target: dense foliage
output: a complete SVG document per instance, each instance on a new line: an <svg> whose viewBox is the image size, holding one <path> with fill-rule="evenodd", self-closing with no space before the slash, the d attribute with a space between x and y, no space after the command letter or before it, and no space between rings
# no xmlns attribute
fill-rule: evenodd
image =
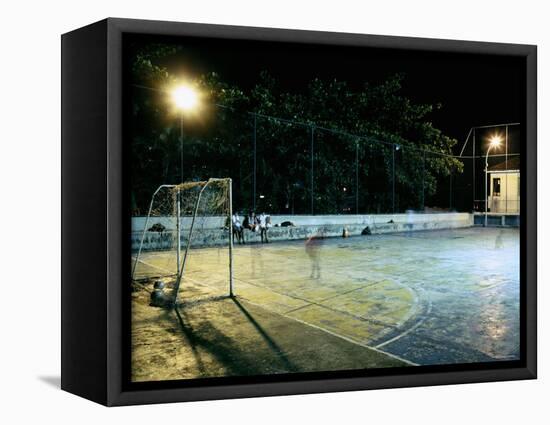
<svg viewBox="0 0 550 425"><path fill-rule="evenodd" d="M134 213L143 213L152 193L159 184L228 176L234 179L234 203L237 210L252 209L255 180L257 208L274 213L311 213L312 203L314 213L355 213L358 205L360 213L392 211L394 203L397 211L422 208L427 198L435 193L442 178L462 170L462 164L454 159L440 154L449 154L456 141L446 136L431 124L428 117L434 106L414 103L400 93L404 75L395 75L378 84L365 83L360 89L350 87L345 81L324 81L316 79L301 91L293 93L283 90L276 80L264 72L252 89L247 91L224 82L222 77L214 72L203 75L192 83L202 95L201 109L183 117L183 176L180 169L180 115L173 107L166 88L176 83L178 79L160 64L163 57L177 53L177 48L159 45L148 45L133 57L132 72L130 132L132 140L132 198Z"/></svg>

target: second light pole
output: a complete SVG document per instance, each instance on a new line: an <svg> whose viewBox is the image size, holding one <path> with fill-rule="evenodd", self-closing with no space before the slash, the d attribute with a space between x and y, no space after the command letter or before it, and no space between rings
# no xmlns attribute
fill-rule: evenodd
<svg viewBox="0 0 550 425"><path fill-rule="evenodd" d="M490 182L487 181L488 173L488 157L491 149L499 147L502 139L499 135L494 135L496 136L491 137L489 146L487 150L486 156L485 167L485 215L484 226L487 227L488 223L488 204L489 200L488 195L488 186Z"/></svg>

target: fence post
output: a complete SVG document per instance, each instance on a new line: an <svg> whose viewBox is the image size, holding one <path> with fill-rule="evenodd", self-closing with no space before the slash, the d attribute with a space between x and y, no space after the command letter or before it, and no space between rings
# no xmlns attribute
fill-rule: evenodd
<svg viewBox="0 0 550 425"><path fill-rule="evenodd" d="M228 186L229 218L229 280L229 296L234 298L233 279L233 218L232 220L233 213L232 184L232 180L230 177L227 181Z"/></svg>
<svg viewBox="0 0 550 425"><path fill-rule="evenodd" d="M396 145L392 143L392 213L395 214L395 157Z"/></svg>
<svg viewBox="0 0 550 425"><path fill-rule="evenodd" d="M425 160L426 152L427 151L423 150L422 171L422 192L421 209L424 213L425 209Z"/></svg>
<svg viewBox="0 0 550 425"><path fill-rule="evenodd" d="M472 181L473 199L472 212L476 213L475 212L475 208L476 190L476 171L475 167L476 159L476 152L475 148L476 140L476 130L474 127L473 132L473 142L472 147L473 145L472 154Z"/></svg>
<svg viewBox="0 0 550 425"><path fill-rule="evenodd" d="M453 171L452 166L450 170L450 174L449 179L450 179L449 190L449 211L451 211L452 207L452 187Z"/></svg>
<svg viewBox="0 0 550 425"><path fill-rule="evenodd" d="M506 198L505 205L505 213L509 212L508 211L508 176L509 178L508 171L508 125L506 125L505 130L505 172L506 170L505 177L505 200Z"/></svg>
<svg viewBox="0 0 550 425"><path fill-rule="evenodd" d="M358 164L359 154L359 142L360 141L356 140L356 146L355 171L356 191L355 189L356 195L356 213L358 216L359 212L359 168Z"/></svg>
<svg viewBox="0 0 550 425"><path fill-rule="evenodd" d="M253 211L257 210L256 209L256 183L257 161L257 114L254 113L253 116L253 170Z"/></svg>
<svg viewBox="0 0 550 425"><path fill-rule="evenodd" d="M310 178L311 182L310 193L311 213L313 216L314 212L314 126L310 126L311 132L311 145L310 149L311 159L311 176Z"/></svg>

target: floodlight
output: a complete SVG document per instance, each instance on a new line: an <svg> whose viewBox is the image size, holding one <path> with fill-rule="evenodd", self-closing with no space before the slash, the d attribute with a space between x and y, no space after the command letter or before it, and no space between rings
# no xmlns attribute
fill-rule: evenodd
<svg viewBox="0 0 550 425"><path fill-rule="evenodd" d="M182 85L175 88L172 92L172 98L175 104L179 109L184 110L189 110L195 108L198 103L198 95L196 91L191 87L187 85Z"/></svg>

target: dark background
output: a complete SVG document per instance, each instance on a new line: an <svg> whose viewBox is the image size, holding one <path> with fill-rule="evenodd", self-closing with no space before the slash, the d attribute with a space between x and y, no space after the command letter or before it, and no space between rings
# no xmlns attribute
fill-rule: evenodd
<svg viewBox="0 0 550 425"><path fill-rule="evenodd" d="M183 47L182 51L163 62L174 75L182 74L196 77L204 73L215 71L226 81L244 88L252 88L257 82L261 71L266 70L277 79L283 88L292 91L299 91L316 77L326 80L335 79L346 81L353 87L359 88L366 82L381 82L391 74L404 73L403 93L417 103L441 104L442 108L431 113L433 124L447 135L458 140L458 155L470 127L513 122L521 122L524 109L524 59L514 57L385 49L230 40L186 38L177 42L166 39ZM519 139L510 137L511 152L519 152Z"/></svg>

